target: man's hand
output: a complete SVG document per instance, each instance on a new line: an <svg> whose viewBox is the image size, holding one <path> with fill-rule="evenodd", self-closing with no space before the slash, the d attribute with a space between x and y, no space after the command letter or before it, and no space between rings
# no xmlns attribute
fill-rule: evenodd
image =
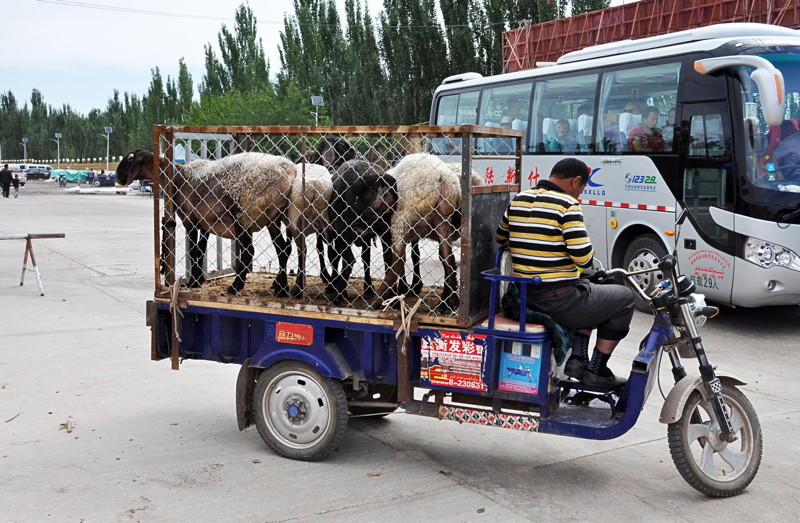
<svg viewBox="0 0 800 523"><path fill-rule="evenodd" d="M593 283L601 284L605 283L609 281L609 277L604 270L597 270L589 276L589 281Z"/></svg>

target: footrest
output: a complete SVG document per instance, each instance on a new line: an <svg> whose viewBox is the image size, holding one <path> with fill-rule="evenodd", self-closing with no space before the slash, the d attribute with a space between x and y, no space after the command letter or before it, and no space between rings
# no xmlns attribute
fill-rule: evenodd
<svg viewBox="0 0 800 523"><path fill-rule="evenodd" d="M624 386L611 390L604 388L590 387L578 381L568 380L558 380L555 385L562 389L562 398L572 390L577 393L571 398L576 398L575 405L587 404L594 399L597 399L609 405L612 411L612 415L616 414L617 399Z"/></svg>

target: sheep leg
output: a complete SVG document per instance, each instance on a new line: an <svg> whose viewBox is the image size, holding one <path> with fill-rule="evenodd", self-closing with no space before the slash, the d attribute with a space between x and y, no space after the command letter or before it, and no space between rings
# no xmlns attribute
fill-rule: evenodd
<svg viewBox="0 0 800 523"><path fill-rule="evenodd" d="M235 270L236 274L233 282L228 289L228 294L236 295L243 289L248 271L252 264L254 252L252 235L251 231L243 229L237 221L234 227L236 238L237 255L235 265Z"/></svg>
<svg viewBox="0 0 800 523"><path fill-rule="evenodd" d="M328 243L322 233L316 233L316 246L319 258L320 268L320 275L323 283L327 288L330 284L332 277L327 268L325 260L325 249Z"/></svg>
<svg viewBox="0 0 800 523"><path fill-rule="evenodd" d="M375 292L371 276L371 268L370 264L371 258L371 251L372 241L368 240L362 248L361 251L361 257L364 274L364 287L363 294L369 296L374 296Z"/></svg>
<svg viewBox="0 0 800 523"><path fill-rule="evenodd" d="M414 296L420 296L423 286L421 277L420 256L420 250L419 239L411 244L411 258L413 269L413 276L411 292Z"/></svg>
<svg viewBox="0 0 800 523"><path fill-rule="evenodd" d="M332 253L331 259L332 275L332 279L330 289L332 295L331 302L340 306L347 298L346 290L349 277L351 273L355 258L352 251L351 245L341 237L337 237L333 243L333 247L330 252Z"/></svg>
<svg viewBox="0 0 800 523"><path fill-rule="evenodd" d="M191 242L191 247L194 252L190 254L190 277L189 288L195 288L202 286L205 281L205 275L203 269L209 233L195 226Z"/></svg>
<svg viewBox="0 0 800 523"><path fill-rule="evenodd" d="M443 222L437 227L437 231L439 238L439 250L440 260L443 266L444 272L444 282L442 294L442 302L439 306L444 306L451 311L455 311L458 307L459 303L459 297L457 293L457 276L455 258L452 246L449 241L452 234L449 223Z"/></svg>
<svg viewBox="0 0 800 523"><path fill-rule="evenodd" d="M407 285L405 281L405 263L406 245L402 238L398 240L393 232L392 258L390 267L387 271L385 278L385 283L386 287L384 297L386 299L403 294L402 289Z"/></svg>
<svg viewBox="0 0 800 523"><path fill-rule="evenodd" d="M305 283L306 257L306 248L305 235L302 233L298 233L295 239L298 253L298 272L295 280L295 284L291 291L291 296L296 297L300 296L304 293Z"/></svg>
<svg viewBox="0 0 800 523"><path fill-rule="evenodd" d="M288 261L291 250L291 240L284 237L278 224L274 223L268 226L268 231L274 246L276 250L279 264L279 270L273 282L272 287L273 293L278 297L285 297L289 295L287 269Z"/></svg>

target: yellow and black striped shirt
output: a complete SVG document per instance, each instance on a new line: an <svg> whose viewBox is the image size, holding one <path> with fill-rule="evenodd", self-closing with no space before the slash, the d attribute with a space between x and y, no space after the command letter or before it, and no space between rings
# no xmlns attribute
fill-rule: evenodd
<svg viewBox="0 0 800 523"><path fill-rule="evenodd" d="M594 252L584 224L580 203L555 184L543 179L536 187L518 194L507 209L496 231L496 241L502 245L508 246L512 255L514 275L527 277L540 276L545 287L557 287L566 283L574 283L579 277L580 272L578 267L585 268L591 265Z"/></svg>

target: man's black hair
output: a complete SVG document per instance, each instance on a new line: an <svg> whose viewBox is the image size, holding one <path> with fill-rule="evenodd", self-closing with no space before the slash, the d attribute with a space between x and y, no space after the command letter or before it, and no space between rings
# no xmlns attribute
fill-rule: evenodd
<svg viewBox="0 0 800 523"><path fill-rule="evenodd" d="M589 176L589 170L587 165L582 161L575 158L566 158L557 162L553 167L549 176L564 179L572 178L580 175L582 183L587 183Z"/></svg>
<svg viewBox="0 0 800 523"><path fill-rule="evenodd" d="M642 115L644 119L652 113L660 114L659 109L653 106L648 106L642 111Z"/></svg>

